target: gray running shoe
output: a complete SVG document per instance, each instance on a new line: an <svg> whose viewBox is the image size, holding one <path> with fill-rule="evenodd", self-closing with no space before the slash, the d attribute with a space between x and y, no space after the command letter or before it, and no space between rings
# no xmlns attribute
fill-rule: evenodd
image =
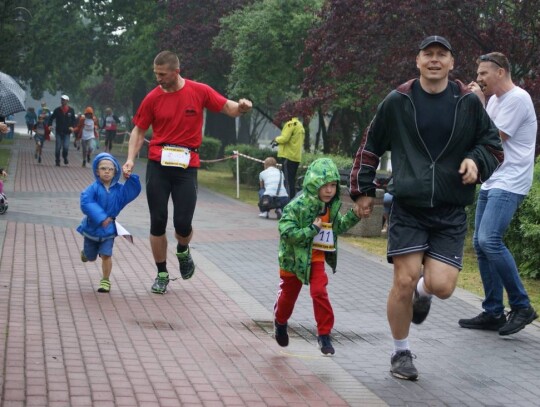
<svg viewBox="0 0 540 407"><path fill-rule="evenodd" d="M412 361L413 358L417 358L408 350L404 350L398 352L391 357L391 374L395 377L406 380L417 380L418 376L418 372L414 365Z"/></svg>
<svg viewBox="0 0 540 407"><path fill-rule="evenodd" d="M167 287L169 282L169 274L165 272L159 272L151 288L151 292L159 294L163 294L167 291Z"/></svg>
<svg viewBox="0 0 540 407"><path fill-rule="evenodd" d="M193 275L195 270L195 265L192 259L189 249L183 253L176 253L179 263L180 274L184 280L190 279Z"/></svg>

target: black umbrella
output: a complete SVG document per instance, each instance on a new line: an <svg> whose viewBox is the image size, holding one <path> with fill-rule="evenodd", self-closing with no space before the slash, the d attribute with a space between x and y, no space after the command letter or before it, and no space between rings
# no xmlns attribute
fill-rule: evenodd
<svg viewBox="0 0 540 407"><path fill-rule="evenodd" d="M5 116L26 110L25 103L26 93L12 77L0 71L0 116Z"/></svg>

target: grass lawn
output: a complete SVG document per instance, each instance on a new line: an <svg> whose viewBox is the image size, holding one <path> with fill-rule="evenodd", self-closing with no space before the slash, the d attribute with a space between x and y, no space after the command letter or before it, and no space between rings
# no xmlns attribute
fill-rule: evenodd
<svg viewBox="0 0 540 407"><path fill-rule="evenodd" d="M226 163L219 163L213 165L209 170L200 170L198 174L198 181L200 185L232 198L237 198L237 193L236 180L233 176L228 164ZM479 296L483 296L483 289L477 265L476 258L472 244L472 235L467 237L464 258L464 267L460 274L458 282L458 286ZM343 238L350 243L359 247L372 254L380 256L384 258L386 253L386 237L368 238L363 238L347 236ZM524 285L529 294L533 306L536 310L540 310L540 280L523 279ZM258 200L257 188L240 184L239 200L256 206ZM464 317L471 317L475 315L464 315ZM504 303L508 306L506 298Z"/></svg>

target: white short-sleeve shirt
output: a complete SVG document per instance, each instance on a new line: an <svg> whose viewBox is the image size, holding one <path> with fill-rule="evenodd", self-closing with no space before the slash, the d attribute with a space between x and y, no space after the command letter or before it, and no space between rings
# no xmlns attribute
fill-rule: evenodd
<svg viewBox="0 0 540 407"><path fill-rule="evenodd" d="M522 88L516 86L500 97L494 95L490 98L486 107L487 112L497 127L509 137L506 141L503 141L504 157L503 163L482 186L484 190L496 188L523 195L528 193L532 185L534 168L534 158L537 128L537 120L533 104L530 95Z"/></svg>
<svg viewBox="0 0 540 407"><path fill-rule="evenodd" d="M265 189L264 195L287 197L288 195L286 189L284 186L284 177L285 176L281 175L281 187L278 195L277 190L279 185L281 170L275 167L269 167L261 172L259 175L259 180L263 181Z"/></svg>

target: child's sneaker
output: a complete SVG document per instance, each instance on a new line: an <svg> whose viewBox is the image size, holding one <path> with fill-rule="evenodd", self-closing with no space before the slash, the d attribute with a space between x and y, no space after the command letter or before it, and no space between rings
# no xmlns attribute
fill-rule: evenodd
<svg viewBox="0 0 540 407"><path fill-rule="evenodd" d="M287 324L280 324L276 322L278 321L274 321L275 331L275 337L276 341L280 346L284 347L288 346L289 342L289 338L287 330Z"/></svg>
<svg viewBox="0 0 540 407"><path fill-rule="evenodd" d="M333 355L335 352L331 340L330 335L319 335L318 338L318 344L320 349L323 354L327 355L329 354Z"/></svg>
<svg viewBox="0 0 540 407"><path fill-rule="evenodd" d="M100 286L97 291L101 293L109 293L110 291L111 284L109 280L109 279L102 278L100 281Z"/></svg>
<svg viewBox="0 0 540 407"><path fill-rule="evenodd" d="M84 262L88 262L88 258L86 256L83 249L82 251L81 249L81 261Z"/></svg>
<svg viewBox="0 0 540 407"><path fill-rule="evenodd" d="M150 290L154 293L160 294L164 294L166 292L168 283L169 283L169 274L166 272L159 272Z"/></svg>
<svg viewBox="0 0 540 407"><path fill-rule="evenodd" d="M260 212L259 215L259 217L264 218L269 218L269 214L268 211L263 211L265 212Z"/></svg>
<svg viewBox="0 0 540 407"><path fill-rule="evenodd" d="M182 253L176 253L177 257L179 261L179 267L181 275L184 280L190 279L193 275L195 270L195 265L193 261L188 247L186 251Z"/></svg>

